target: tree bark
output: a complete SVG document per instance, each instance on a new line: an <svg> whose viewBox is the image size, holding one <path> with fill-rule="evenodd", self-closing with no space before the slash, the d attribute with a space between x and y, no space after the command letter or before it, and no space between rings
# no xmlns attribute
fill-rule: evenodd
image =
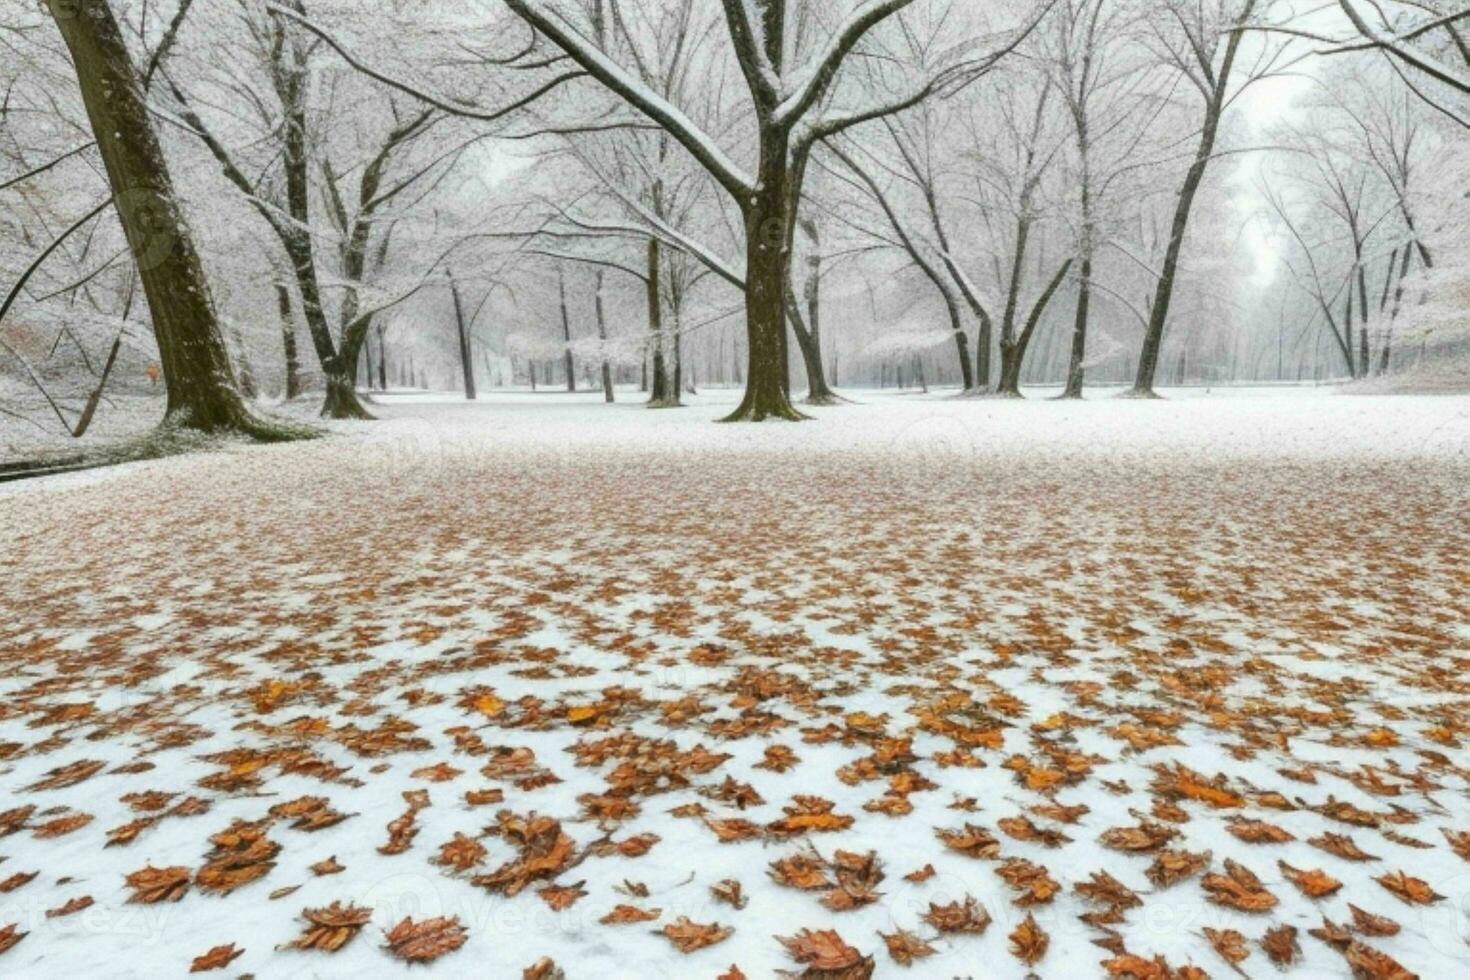
<svg viewBox="0 0 1470 980"><path fill-rule="evenodd" d="M1002 372L996 394L1008 397L1021 398L1020 381L1026 354L1040 320L1053 297L1063 282L1073 263L1074 259L1066 259L1036 302L1020 335L1007 348L1006 341L1002 338Z"/></svg>
<svg viewBox="0 0 1470 980"><path fill-rule="evenodd" d="M1244 32L1236 30L1230 33L1223 62L1206 106L1205 120L1195 159L1188 172L1176 205L1170 239L1144 338L1134 386L1130 393L1133 397L1155 398L1154 383L1183 245L1194 202L1214 153L1220 122L1227 104L1228 85ZM1238 23L1242 25L1248 21L1256 5L1256 0L1247 0ZM1207 76L1210 65L1204 64Z"/></svg>
<svg viewBox="0 0 1470 980"><path fill-rule="evenodd" d="M603 285L603 273L600 269L597 274L595 292L595 309L599 340L604 346L601 362L601 378L605 401L610 404L616 402L612 371L605 348L608 337L604 310L602 289Z"/></svg>
<svg viewBox="0 0 1470 980"><path fill-rule="evenodd" d="M107 2L98 0L83 5L51 4L51 13L72 58L81 94L112 190L113 202L131 249L147 298L167 391L166 421L204 431L240 431L260 440L299 438L301 431L267 423L251 414L239 394L205 274L190 231L177 202L167 162L148 115L141 86L119 26Z"/></svg>
<svg viewBox="0 0 1470 980"><path fill-rule="evenodd" d="M559 271L559 285L561 316L565 343L564 362L567 389L569 393L576 393L575 366L571 346L572 337L569 312L566 295L564 271Z"/></svg>
<svg viewBox="0 0 1470 980"><path fill-rule="evenodd" d="M446 270L446 275L449 281L456 321L465 396L468 401L475 401L477 397L471 342L468 325L465 320L460 291L452 273Z"/></svg>
<svg viewBox="0 0 1470 980"><path fill-rule="evenodd" d="M285 363L285 401L291 401L300 396L302 390L299 359L294 319L292 315L290 289L283 283L277 283L276 288Z"/></svg>
<svg viewBox="0 0 1470 980"><path fill-rule="evenodd" d="M1065 399L1082 399L1085 374L1084 365L1090 309L1090 281L1092 270L1092 257L1085 254L1081 264L1078 296L1066 385L1061 397Z"/></svg>

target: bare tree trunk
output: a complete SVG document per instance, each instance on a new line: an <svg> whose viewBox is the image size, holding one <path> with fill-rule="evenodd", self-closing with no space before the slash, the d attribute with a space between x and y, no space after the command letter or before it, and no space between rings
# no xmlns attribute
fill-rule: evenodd
<svg viewBox="0 0 1470 980"><path fill-rule="evenodd" d="M1068 259L1062 265L1035 304L1021 333L1010 346L1008 355L1003 341L1002 371L997 391L998 395L1020 398L1021 375L1027 351L1039 323L1051 300L1063 282L1073 263L1073 259Z"/></svg>
<svg viewBox="0 0 1470 980"><path fill-rule="evenodd" d="M1204 123L1194 162L1187 174L1177 202L1169 243L1141 351L1139 366L1131 395L1138 397L1156 397L1153 387L1183 244L1194 202L1213 155L1222 116L1227 106L1228 85L1244 33L1237 30L1229 33L1224 59L1217 75L1211 74L1209 62L1213 57L1212 51L1206 56L1196 49L1196 55L1213 87L1206 104ZM1244 26L1252 16L1258 0L1246 0L1237 23Z"/></svg>
<svg viewBox="0 0 1470 980"><path fill-rule="evenodd" d="M177 203L168 166L150 120L122 32L107 2L99 0L83 5L53 4L50 11L74 63L78 85L111 187L114 203L143 283L167 389L167 419L179 425L206 431L236 430L266 441L299 437L302 433L258 419L249 412L237 389L207 281L189 229Z"/></svg>
<svg viewBox="0 0 1470 980"><path fill-rule="evenodd" d="M461 296L457 283L451 271L446 268L446 276L449 282L456 321L465 396L468 401L475 401L477 396L471 340L468 325L465 320Z"/></svg>
<svg viewBox="0 0 1470 980"><path fill-rule="evenodd" d="M564 271L559 271L559 283L561 314L566 347L564 351L564 362L566 378L566 386L569 393L576 393L575 366L571 346L572 338L569 311L566 296Z"/></svg>
<svg viewBox="0 0 1470 980"><path fill-rule="evenodd" d="M1084 366L1090 307L1090 281L1092 270L1092 259L1090 254L1084 254L1080 271L1080 277L1072 344L1065 389L1061 397L1065 399L1081 399L1083 392L1085 371Z"/></svg>
<svg viewBox="0 0 1470 980"><path fill-rule="evenodd" d="M604 344L601 363L601 379L606 403L614 403L616 399L611 366L605 348L608 337L603 302L603 295L602 291L604 274L600 269L597 274L595 292L595 309L599 340Z"/></svg>
<svg viewBox="0 0 1470 980"><path fill-rule="evenodd" d="M667 407L677 402L676 396L671 396L669 372L664 349L665 344L662 303L661 250L658 241L650 239L647 248L646 286L649 322L649 334L651 345L652 373L650 395L648 403L649 407Z"/></svg>

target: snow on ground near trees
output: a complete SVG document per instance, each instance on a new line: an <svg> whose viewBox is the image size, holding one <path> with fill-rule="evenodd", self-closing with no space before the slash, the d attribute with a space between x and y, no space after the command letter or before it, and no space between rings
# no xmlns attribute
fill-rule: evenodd
<svg viewBox="0 0 1470 980"><path fill-rule="evenodd" d="M803 425L715 426L728 392L675 412L557 395L491 396L471 408L437 396L395 397L383 423L341 426L333 439L136 464L0 489L0 949L4 976L181 976L199 956L231 976L516 976L548 956L570 977L875 976L1165 976L1130 956L1209 973L1272 976L1268 943L1297 976L1392 975L1384 955L1426 979L1470 972L1470 520L1470 398L1348 398L1257 390L1158 402L1016 403L866 394Z"/></svg>

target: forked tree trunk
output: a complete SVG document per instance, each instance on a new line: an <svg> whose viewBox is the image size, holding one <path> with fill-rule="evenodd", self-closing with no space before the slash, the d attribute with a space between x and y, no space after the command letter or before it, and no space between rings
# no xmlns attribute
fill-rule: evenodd
<svg viewBox="0 0 1470 980"><path fill-rule="evenodd" d="M1020 335L1009 342L1003 337L1001 343L1001 373L997 392L1000 396L1022 398L1020 390L1021 376L1027 351L1043 314L1071 268L1074 260L1068 259L1063 263L1033 307L1027 322Z"/></svg>
<svg viewBox="0 0 1470 980"><path fill-rule="evenodd" d="M81 94L112 190L113 201L140 275L153 324L167 395L166 419L176 424L205 431L236 430L265 441L300 437L302 432L264 422L250 413L236 388L227 349L192 235L177 203L168 167L144 103L141 86L119 26L106 0L83 4L51 4L50 9L73 62Z"/></svg>

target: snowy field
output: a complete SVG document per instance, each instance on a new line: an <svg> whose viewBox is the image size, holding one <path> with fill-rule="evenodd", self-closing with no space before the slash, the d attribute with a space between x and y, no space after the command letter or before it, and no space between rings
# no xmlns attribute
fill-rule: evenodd
<svg viewBox="0 0 1470 980"><path fill-rule="evenodd" d="M1470 976L1470 398L1350 398L1314 390L1172 391L1168 402L1015 403L867 392L803 425L712 425L736 396L718 391L677 412L600 404L600 395L389 396L380 424L350 424L317 443L237 449L0 486L0 976L170 977L211 966L222 976L573 978L972 977L1408 976Z"/></svg>

